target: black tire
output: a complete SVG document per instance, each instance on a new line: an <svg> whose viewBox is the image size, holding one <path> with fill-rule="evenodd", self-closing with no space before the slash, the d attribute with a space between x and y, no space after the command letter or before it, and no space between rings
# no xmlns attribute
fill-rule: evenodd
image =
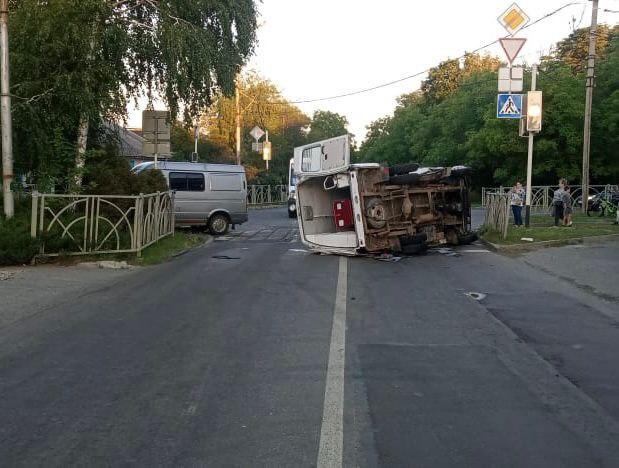
<svg viewBox="0 0 619 468"><path fill-rule="evenodd" d="M402 246L402 254L407 255L419 255L424 254L427 252L428 248L426 243L420 243L416 244L410 244Z"/></svg>
<svg viewBox="0 0 619 468"><path fill-rule="evenodd" d="M288 202L287 209L288 214L289 218L297 218L297 215L296 204L293 200L293 202ZM295 209L291 210L291 208L293 205Z"/></svg>
<svg viewBox="0 0 619 468"><path fill-rule="evenodd" d="M421 166L417 163L408 163L406 164L400 164L389 167L389 176L392 177L397 175L401 175L408 174L417 170Z"/></svg>
<svg viewBox="0 0 619 468"><path fill-rule="evenodd" d="M389 183L393 185L403 185L414 184L418 183L420 179L420 175L416 173L412 173L410 174L396 175L389 178Z"/></svg>
<svg viewBox="0 0 619 468"><path fill-rule="evenodd" d="M420 234L416 234L408 236L401 236L399 240L400 240L400 244L401 246L418 244L425 243L427 240L427 234L425 233L418 233Z"/></svg>
<svg viewBox="0 0 619 468"><path fill-rule="evenodd" d="M230 226L230 220L227 215L221 213L217 213L209 218L208 224L208 228L211 233L216 236L223 235L227 234L229 230Z"/></svg>
<svg viewBox="0 0 619 468"><path fill-rule="evenodd" d="M458 236L459 245L466 245L470 244L474 242L478 239L478 235L473 232Z"/></svg>

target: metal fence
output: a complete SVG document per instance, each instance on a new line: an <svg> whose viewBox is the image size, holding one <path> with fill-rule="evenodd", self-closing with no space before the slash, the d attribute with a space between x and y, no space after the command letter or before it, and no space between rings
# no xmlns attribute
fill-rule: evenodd
<svg viewBox="0 0 619 468"><path fill-rule="evenodd" d="M285 204L288 199L287 185L248 185L247 198L248 196L248 205Z"/></svg>
<svg viewBox="0 0 619 468"><path fill-rule="evenodd" d="M484 199L484 206L486 207L484 224L485 228L499 233L503 238L507 238L507 232L509 223L510 209L510 205L509 196L506 194L486 193Z"/></svg>
<svg viewBox="0 0 619 468"><path fill-rule="evenodd" d="M53 256L61 253L71 255L114 253L136 253L140 255L143 249L165 237L174 234L174 193L170 191L133 196L115 195L73 195L32 193L31 236L41 240L41 255Z"/></svg>
<svg viewBox="0 0 619 468"><path fill-rule="evenodd" d="M553 195L558 186L532 186L531 209L534 212L543 212L549 210L552 204ZM487 195L492 194L508 194L512 187L502 187L482 188L482 206L486 207ZM582 187L579 185L571 185L571 195L574 208L582 206ZM590 186L590 195L592 195L604 192L609 193L619 190L618 185L610 185L594 185Z"/></svg>

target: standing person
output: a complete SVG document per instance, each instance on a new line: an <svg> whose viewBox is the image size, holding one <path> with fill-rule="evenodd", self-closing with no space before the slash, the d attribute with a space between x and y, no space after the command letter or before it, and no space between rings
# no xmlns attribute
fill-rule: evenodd
<svg viewBox="0 0 619 468"><path fill-rule="evenodd" d="M563 195L566 184L566 179L560 179L559 184L559 188L554 192L553 197L553 202L552 206L554 218L554 226L558 228L560 220L563 223L564 214Z"/></svg>
<svg viewBox="0 0 619 468"><path fill-rule="evenodd" d="M563 211L564 217L563 222L564 226L572 227L572 215L573 211L572 204L571 190L569 186L565 185L562 198L563 204Z"/></svg>
<svg viewBox="0 0 619 468"><path fill-rule="evenodd" d="M514 225L518 227L522 226L522 209L524 198L524 191L520 182L517 180L513 187L511 188L509 193L510 197L510 203L514 219Z"/></svg>

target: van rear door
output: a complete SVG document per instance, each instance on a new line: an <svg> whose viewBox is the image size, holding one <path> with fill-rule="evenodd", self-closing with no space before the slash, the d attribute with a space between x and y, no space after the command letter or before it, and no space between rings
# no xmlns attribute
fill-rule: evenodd
<svg viewBox="0 0 619 468"><path fill-rule="evenodd" d="M350 164L350 139L349 134L321 141L295 148L294 153L294 163L295 173L300 176L321 175L333 174L347 169Z"/></svg>

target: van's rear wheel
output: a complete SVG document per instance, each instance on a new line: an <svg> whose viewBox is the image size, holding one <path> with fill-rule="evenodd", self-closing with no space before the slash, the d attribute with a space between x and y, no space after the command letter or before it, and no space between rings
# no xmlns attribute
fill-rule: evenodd
<svg viewBox="0 0 619 468"><path fill-rule="evenodd" d="M222 235L226 234L229 230L230 226L230 222L228 217L223 214L219 213L214 215L209 219L208 226L210 232L214 235Z"/></svg>

